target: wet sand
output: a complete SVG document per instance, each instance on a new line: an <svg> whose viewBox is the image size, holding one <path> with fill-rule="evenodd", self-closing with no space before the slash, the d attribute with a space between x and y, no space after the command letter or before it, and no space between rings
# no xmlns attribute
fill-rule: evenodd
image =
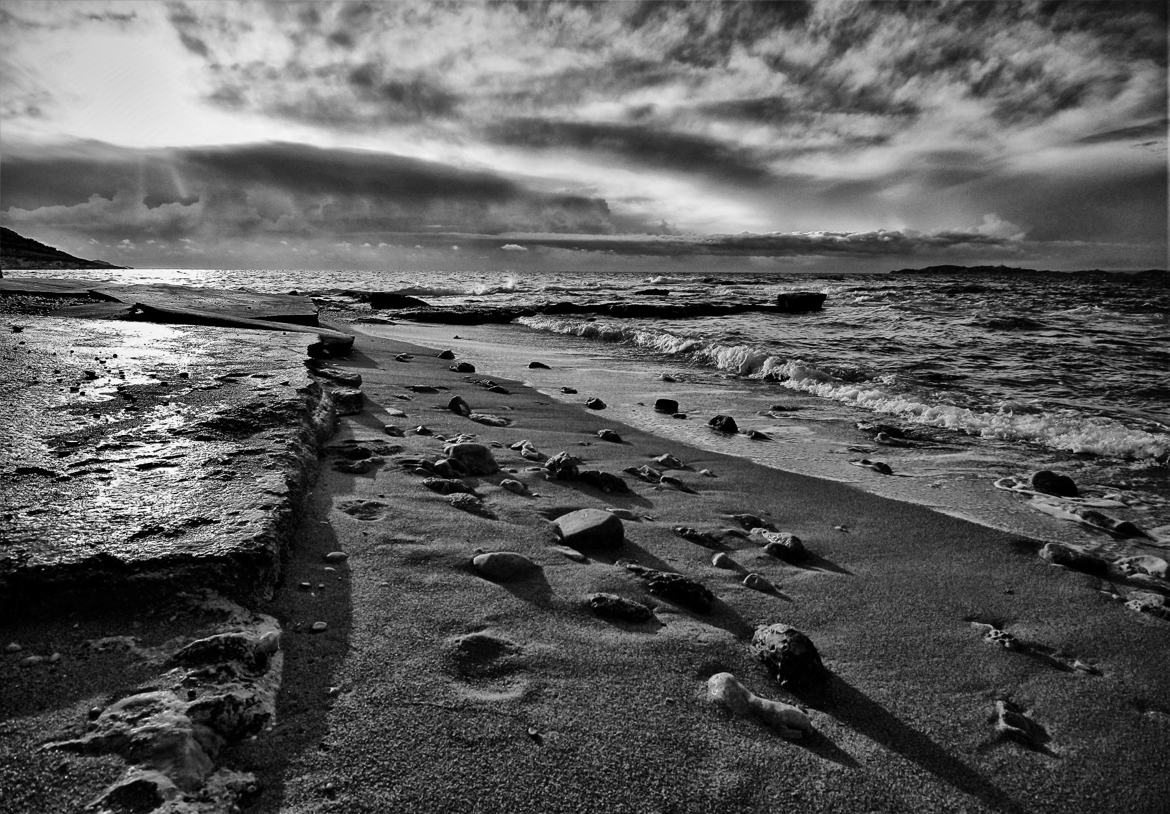
<svg viewBox="0 0 1170 814"><path fill-rule="evenodd" d="M812 811L1158 811L1170 784L1156 756L1170 751L1170 679L1165 670L1170 624L1124 606L1128 586L1050 565L1036 556L1037 543L839 484L778 471L652 435L498 377L473 357L445 360L420 347L362 335L351 358L330 363L363 376L364 410L340 420L274 597L253 606L282 625L283 669L273 727L224 748L218 763L256 776L258 788L243 799L253 811L755 811L792 807ZM5 642L19 638L25 650L0 657L7 694L0 779L20 786L4 810L66 810L98 793L123 768L117 759L35 751L43 741L85 731L86 709L103 706L156 673L149 653L80 658L92 620L72 617L4 629ZM813 640L830 674L809 688L781 688L750 649L754 629L776 623L791 624ZM707 679L729 671L753 693L804 708L815 731L796 741L708 700ZM427 488L412 462L442 459L445 440L462 434L489 448L502 471L458 479L482 499L461 502ZM579 508L619 509L625 517L623 545L571 559L559 546L550 519ZM566 451L593 469L621 476L632 492L607 494L579 480L558 480L510 446L524 439L546 456ZM620 559L687 576L709 589L716 599L705 614L655 595ZM111 625L153 640L196 635L198 612L170 608L151 618L138 613ZM732 515L753 514L801 538L810 556L794 564L769 555ZM480 551L516 551L537 566L514 579L487 579L470 564ZM649 621L617 622L594 615L587 599L598 591L620 595L651 608ZM572 368L542 372L589 398L588 381ZM447 409L456 394L476 413L504 418L508 426L487 425ZM19 666L21 654L53 648L64 655L57 664ZM647 464L678 482L652 484L623 472ZM776 589L765 593L742 584L748 570L766 578ZM663 471L652 459L669 452L685 467ZM1017 729L996 731L997 703ZM500 487L505 478L525 485L528 495ZM474 374L449 370L461 360L478 366ZM712 565L720 552L743 570ZM618 432L621 444L597 437L604 427ZM155 631L153 617L181 629ZM677 525L707 533L678 535Z"/></svg>

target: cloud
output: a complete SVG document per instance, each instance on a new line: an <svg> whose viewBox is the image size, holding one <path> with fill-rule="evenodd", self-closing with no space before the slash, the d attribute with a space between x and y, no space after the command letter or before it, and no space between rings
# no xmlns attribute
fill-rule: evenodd
<svg viewBox="0 0 1170 814"><path fill-rule="evenodd" d="M526 252L530 250L526 247L513 243L508 243L500 246L501 251L518 252Z"/></svg>

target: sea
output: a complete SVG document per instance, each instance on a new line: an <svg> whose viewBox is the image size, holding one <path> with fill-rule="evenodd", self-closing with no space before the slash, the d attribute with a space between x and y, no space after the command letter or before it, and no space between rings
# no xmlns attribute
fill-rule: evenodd
<svg viewBox="0 0 1170 814"><path fill-rule="evenodd" d="M1134 524L1149 536L1126 539L1124 549L1170 546L1170 275L965 270L877 274L735 273L538 272L162 269L67 271L70 277L126 283L161 283L312 295L338 321L357 318L360 330L435 346L452 346L497 376L525 380L551 398L579 402L589 394L605 400L614 418L663 436L783 469L851 483L866 491L926 505L985 524L1037 537L1116 549L1117 535L1085 523L1075 509L1087 507ZM357 291L406 293L434 307L426 323L404 320L393 310L371 311ZM1062 503L1028 494L1028 475L1042 468L1069 474L1080 488L1080 502ZM798 315L754 308L797 290L826 294L824 309ZM760 441L724 437L707 429L705 419L717 413L734 415L742 429L761 432ZM677 398L687 420L672 419L647 408L658 397ZM886 476L861 463L881 460L893 470ZM47 271L20 273L29 276L64 276Z"/></svg>

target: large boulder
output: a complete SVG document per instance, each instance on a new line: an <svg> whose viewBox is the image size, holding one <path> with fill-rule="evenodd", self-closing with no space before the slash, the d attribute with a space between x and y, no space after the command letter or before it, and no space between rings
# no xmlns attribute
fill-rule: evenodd
<svg viewBox="0 0 1170 814"><path fill-rule="evenodd" d="M621 547L624 542L624 528L620 519L609 512L597 509L587 508L571 512L556 519L554 525L565 544L579 550L602 549L613 549Z"/></svg>
<svg viewBox="0 0 1170 814"><path fill-rule="evenodd" d="M499 471L499 467L489 449L485 445L467 442L448 445L443 452L448 458L457 462L470 475L490 475Z"/></svg>
<svg viewBox="0 0 1170 814"><path fill-rule="evenodd" d="M720 414L715 416L708 421L708 425L713 429L724 434L736 434L738 431L738 426L734 418L730 416Z"/></svg>
<svg viewBox="0 0 1170 814"><path fill-rule="evenodd" d="M756 628L750 647L751 651L765 666L781 686L812 687L824 682L829 673L811 640L802 632L785 624L773 624Z"/></svg>
<svg viewBox="0 0 1170 814"><path fill-rule="evenodd" d="M788 292L779 294L776 302L777 310L790 313L798 313L822 310L827 294L816 292Z"/></svg>
<svg viewBox="0 0 1170 814"><path fill-rule="evenodd" d="M331 396L337 415L353 415L361 413L364 408L364 396L362 390L355 388L338 388L332 391Z"/></svg>
<svg viewBox="0 0 1170 814"><path fill-rule="evenodd" d="M1031 474L1031 486L1034 491L1061 497L1076 497L1080 494L1075 483L1070 477L1047 470L1041 470Z"/></svg>

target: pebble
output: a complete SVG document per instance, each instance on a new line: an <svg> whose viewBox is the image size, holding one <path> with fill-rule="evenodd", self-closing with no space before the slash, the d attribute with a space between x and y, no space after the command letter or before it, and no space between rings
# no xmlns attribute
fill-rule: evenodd
<svg viewBox="0 0 1170 814"><path fill-rule="evenodd" d="M588 562L588 558L582 553L568 546L555 545L548 548L559 553L563 556L574 561L582 563Z"/></svg>
<svg viewBox="0 0 1170 814"><path fill-rule="evenodd" d="M333 551L324 555L324 561L332 563L338 563L345 562L348 558L349 555L345 552L341 551Z"/></svg>
<svg viewBox="0 0 1170 814"><path fill-rule="evenodd" d="M653 612L649 607L639 602L612 593L595 593L590 595L588 599L590 608L596 615L606 618L622 621L638 623L648 621L653 618Z"/></svg>
<svg viewBox="0 0 1170 814"><path fill-rule="evenodd" d="M664 469L681 469L685 468L681 461L669 452L652 459Z"/></svg>
<svg viewBox="0 0 1170 814"><path fill-rule="evenodd" d="M770 436L760 431L753 429L747 433L749 440L768 441L772 440Z"/></svg>
<svg viewBox="0 0 1170 814"><path fill-rule="evenodd" d="M328 623L323 621L316 621L311 625L310 630L311 633L318 633L325 632L328 628Z"/></svg>
<svg viewBox="0 0 1170 814"><path fill-rule="evenodd" d="M299 589L305 591L310 591L312 588L312 584L308 582L301 582L297 585Z"/></svg>
<svg viewBox="0 0 1170 814"><path fill-rule="evenodd" d="M529 369L550 369L549 365L538 361L532 361L528 365Z"/></svg>
<svg viewBox="0 0 1170 814"><path fill-rule="evenodd" d="M8 653L14 653L19 652L24 649L18 642L12 642L5 646L5 651Z"/></svg>
<svg viewBox="0 0 1170 814"><path fill-rule="evenodd" d="M753 715L776 730L783 737L797 739L814 729L807 715L797 707L758 696L742 685L731 673L724 672L712 675L708 681L708 697L710 701L720 704L737 716Z"/></svg>
<svg viewBox="0 0 1170 814"><path fill-rule="evenodd" d="M470 415L472 411L467 402L460 396L457 395L452 397L448 403L447 408L450 411L465 417Z"/></svg>
<svg viewBox="0 0 1170 814"><path fill-rule="evenodd" d="M393 437L403 437L405 434L401 428L393 425L385 425L383 429L386 434Z"/></svg>
<svg viewBox="0 0 1170 814"><path fill-rule="evenodd" d="M561 390L562 394L576 394L579 392L575 388L569 387L562 387Z"/></svg>
<svg viewBox="0 0 1170 814"><path fill-rule="evenodd" d="M557 530L565 544L575 549L611 549L620 547L624 542L624 528L621 520L610 512L591 508L587 508L565 514L553 521Z"/></svg>
<svg viewBox="0 0 1170 814"><path fill-rule="evenodd" d="M497 581L509 581L523 578L534 571L539 570L539 566L527 557L519 553L503 551L480 554L473 558L472 565L478 572L489 579Z"/></svg>
<svg viewBox="0 0 1170 814"><path fill-rule="evenodd" d="M60 662L62 658L61 652L53 652L48 658L48 663L55 664Z"/></svg>
<svg viewBox="0 0 1170 814"><path fill-rule="evenodd" d="M717 477L711 470L707 469L699 469L699 474L704 477L713 478Z"/></svg>
<svg viewBox="0 0 1170 814"><path fill-rule="evenodd" d="M20 664L23 666L35 666L43 663L46 661L45 657L37 655L30 655L20 660Z"/></svg>
<svg viewBox="0 0 1170 814"><path fill-rule="evenodd" d="M501 488L518 495L526 495L529 491L527 486L518 480L512 479L504 479L499 484Z"/></svg>

